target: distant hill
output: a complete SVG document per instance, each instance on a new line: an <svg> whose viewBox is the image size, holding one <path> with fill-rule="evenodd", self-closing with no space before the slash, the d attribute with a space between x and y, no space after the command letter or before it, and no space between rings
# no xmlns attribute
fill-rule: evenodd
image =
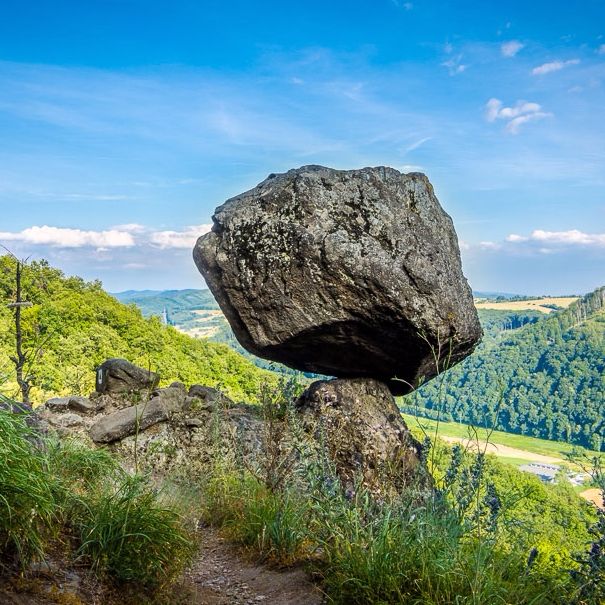
<svg viewBox="0 0 605 605"><path fill-rule="evenodd" d="M188 384L199 383L222 388L237 400L254 401L261 381L275 381L275 375L258 368L227 345L192 338L168 326L164 326L157 317L144 318L140 310L132 304L124 305L104 291L99 282L88 283L77 277L67 277L44 261L31 263L24 274L24 295L34 305L23 312L26 349L39 352L28 370L34 388L32 394L37 402L54 395L79 393L87 394L94 389L94 368L108 357L124 357L139 365L160 372L163 384L178 380ZM15 394L14 369L9 358L14 348L14 331L11 312L6 305L14 295L14 264L8 256L0 256L0 392ZM192 289L183 294L184 299L195 300L198 306L216 304ZM125 296L131 301L154 300L155 294L130 293ZM160 301L171 301L171 293L163 292ZM182 299L179 291L175 299Z"/></svg>
<svg viewBox="0 0 605 605"><path fill-rule="evenodd" d="M605 449L605 286L585 296L565 309L545 315L536 311L512 311L478 310L486 333L483 342L471 356L404 399L404 406L407 411L434 418L439 415L447 420L454 420L482 426L491 426L504 431L575 443L597 450Z"/></svg>
<svg viewBox="0 0 605 605"><path fill-rule="evenodd" d="M120 301L127 304L135 304L141 311L145 317L156 316L183 332L195 337L213 337L225 326L226 322L214 298L208 289L187 289L183 290L175 290L155 291L151 290L137 291L132 290L112 294Z"/></svg>

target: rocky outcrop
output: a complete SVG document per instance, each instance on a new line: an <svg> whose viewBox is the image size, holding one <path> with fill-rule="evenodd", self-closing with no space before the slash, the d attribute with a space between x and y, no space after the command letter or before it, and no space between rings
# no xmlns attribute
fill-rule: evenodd
<svg viewBox="0 0 605 605"><path fill-rule="evenodd" d="M122 409L105 416L90 427L90 436L95 443L109 443L120 440L139 431L143 431L157 423L168 420L173 413L183 411L191 405L191 399L186 396L184 387L175 386L156 391L152 399L143 403Z"/></svg>
<svg viewBox="0 0 605 605"><path fill-rule="evenodd" d="M143 389L152 389L156 387L159 382L159 375L153 372L141 368L124 359L118 358L114 358L106 361L97 368L96 383L96 391L99 393L118 393L139 391Z"/></svg>
<svg viewBox="0 0 605 605"><path fill-rule="evenodd" d="M316 442L326 448L341 481L348 490L353 490L359 482L375 493L389 486L399 490L412 480L418 480L419 446L410 433L404 422L387 385L372 379L336 379L314 382L295 403L303 426Z"/></svg>
<svg viewBox="0 0 605 605"><path fill-rule="evenodd" d="M150 471L159 475L167 472L194 476L204 471L205 465L218 456L222 459L237 455L253 458L260 455L262 443L262 421L257 407L236 404L219 390L203 385L193 385L188 389L183 383L175 382L168 387L152 390L145 388L139 390L94 392L90 398L76 396L51 399L31 413L31 407L12 403L15 412L27 413L43 427L61 437L73 437L92 445L107 447L119 456L127 468Z"/></svg>
<svg viewBox="0 0 605 605"><path fill-rule="evenodd" d="M458 242L450 217L443 211L426 176L416 173L406 174L384 167L342 171L316 166L308 166L282 174L272 175L253 189L229 200L215 211L212 231L199 239L194 250L194 259L242 345L254 354L301 370L339 377L370 377L386 382L394 394L403 394L469 354L482 334L470 289L462 273Z"/></svg>

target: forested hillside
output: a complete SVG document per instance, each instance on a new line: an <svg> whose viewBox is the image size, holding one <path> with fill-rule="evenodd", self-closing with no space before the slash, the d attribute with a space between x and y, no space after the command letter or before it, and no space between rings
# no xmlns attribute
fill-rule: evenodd
<svg viewBox="0 0 605 605"><path fill-rule="evenodd" d="M189 384L198 382L211 386L220 386L236 399L254 400L259 385L264 379L273 380L273 375L259 369L228 346L190 337L162 324L157 317L144 318L137 307L120 303L104 291L100 282L87 282L77 277L67 277L43 261L30 263L23 273L24 298L34 304L23 311L24 347L30 358L26 370L30 377L33 400L39 402L52 395L72 393L88 393L94 389L94 368L108 357L123 357L160 373L164 384L178 379ZM9 358L14 355L15 335L12 312L6 305L15 299L15 263L6 255L0 258L0 388L5 394L14 395L17 391L14 375L14 365Z"/></svg>
<svg viewBox="0 0 605 605"><path fill-rule="evenodd" d="M463 362L426 385L404 400L407 410L417 409L418 413L434 417L441 411L442 418L498 428L502 430L545 438L572 442L598 450L605 447L605 286L585 296L565 310L554 313L538 321L535 313L506 313L491 311L480 312L486 335L476 352Z"/></svg>

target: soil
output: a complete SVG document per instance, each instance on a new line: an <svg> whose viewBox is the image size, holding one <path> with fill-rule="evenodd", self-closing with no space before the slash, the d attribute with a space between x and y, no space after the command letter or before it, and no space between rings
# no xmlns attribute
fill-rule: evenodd
<svg viewBox="0 0 605 605"><path fill-rule="evenodd" d="M580 496L586 500L592 502L596 506L600 508L605 509L605 502L601 490L596 488L590 488L580 493Z"/></svg>
<svg viewBox="0 0 605 605"><path fill-rule="evenodd" d="M265 565L246 560L241 552L227 542L216 530L206 529L203 534L200 554L185 576L185 580L192 592L190 603L197 605L319 605L324 602L321 593L302 568L294 568L283 570L273 569Z"/></svg>
<svg viewBox="0 0 605 605"><path fill-rule="evenodd" d="M154 600L143 599L139 596L129 596L103 586L95 580L94 576L85 570L69 568L67 562L50 561L33 567L24 577L0 578L0 605L136 605L233 605L321 605L324 601L323 595L302 568L277 569L248 559L243 552L224 539L216 529L204 528L201 533L199 554L180 580L168 592Z"/></svg>

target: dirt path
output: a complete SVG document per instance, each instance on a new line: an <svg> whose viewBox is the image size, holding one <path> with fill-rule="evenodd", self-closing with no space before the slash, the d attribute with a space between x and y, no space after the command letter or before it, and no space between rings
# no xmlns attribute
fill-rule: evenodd
<svg viewBox="0 0 605 605"><path fill-rule="evenodd" d="M322 595L302 569L276 570L246 561L236 549L220 536L216 530L208 528L203 531L201 550L196 560L185 576L185 580L191 593L191 605L320 605L323 601Z"/></svg>
<svg viewBox="0 0 605 605"><path fill-rule="evenodd" d="M324 601L322 595L302 568L276 570L264 565L247 561L240 551L221 537L217 531L211 528L205 528L201 536L201 547L193 564L165 596L153 601L157 605L167 603L171 605L321 605ZM95 582L94 577L86 572L69 570L67 562L60 564L53 562L51 572L29 573L26 578L0 578L0 605L122 605L136 603L140 604L141 600Z"/></svg>
<svg viewBox="0 0 605 605"><path fill-rule="evenodd" d="M565 462L560 458L534 453L528 451L510 447L505 445L491 443L487 443L479 440L478 444L481 450L498 456L514 458L519 458L547 464L559 464ZM477 442L464 438L445 436L440 436L440 438L450 443L461 443L464 447L477 452Z"/></svg>

